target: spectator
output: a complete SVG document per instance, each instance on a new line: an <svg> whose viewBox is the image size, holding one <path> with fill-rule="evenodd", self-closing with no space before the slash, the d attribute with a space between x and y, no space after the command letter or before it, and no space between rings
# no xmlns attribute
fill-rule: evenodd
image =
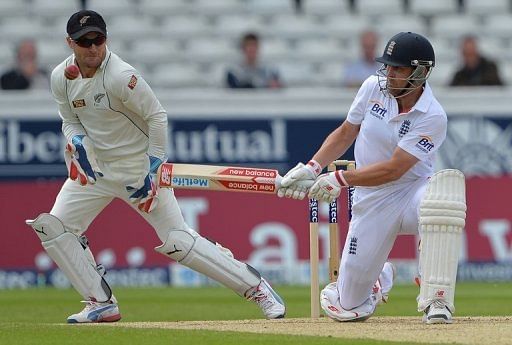
<svg viewBox="0 0 512 345"><path fill-rule="evenodd" d="M463 61L463 65L454 75L450 84L452 86L477 86L504 85L499 75L496 63L481 55L478 46L476 37L472 36L468 36L463 39L461 46L461 53Z"/></svg>
<svg viewBox="0 0 512 345"><path fill-rule="evenodd" d="M6 71L0 78L1 88L4 89L18 90L31 89L49 89L49 81L47 71L38 66L37 57L37 49L34 41L29 39L20 42L17 48L16 55L16 66L10 70Z"/></svg>
<svg viewBox="0 0 512 345"><path fill-rule="evenodd" d="M278 88L282 86L279 76L278 71L262 64L259 59L259 36L255 33L249 32L242 37L240 45L243 56L243 60L236 65L228 69L226 76L226 83L229 88Z"/></svg>
<svg viewBox="0 0 512 345"><path fill-rule="evenodd" d="M378 44L378 37L375 31L367 30L369 31L363 31L360 36L360 44L362 56L357 60L346 66L343 78L343 86L352 87L360 87L364 80L366 80L370 75L375 75L377 70L380 68L380 64L375 61L377 44Z"/></svg>

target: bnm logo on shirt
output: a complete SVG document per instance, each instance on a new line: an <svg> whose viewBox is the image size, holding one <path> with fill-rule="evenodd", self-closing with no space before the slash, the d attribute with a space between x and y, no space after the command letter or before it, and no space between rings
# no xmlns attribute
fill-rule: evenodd
<svg viewBox="0 0 512 345"><path fill-rule="evenodd" d="M369 101L374 103L370 110L370 114L379 119L383 119L386 113L387 113L387 109L384 108L383 104L378 101L374 100Z"/></svg>
<svg viewBox="0 0 512 345"><path fill-rule="evenodd" d="M415 146L421 150L426 153L430 152L434 147L434 143L433 143L431 138L427 136L422 136L418 143Z"/></svg>

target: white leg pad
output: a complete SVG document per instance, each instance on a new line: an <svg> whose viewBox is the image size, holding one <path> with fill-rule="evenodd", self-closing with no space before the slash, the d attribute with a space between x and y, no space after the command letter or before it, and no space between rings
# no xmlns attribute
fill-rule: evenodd
<svg viewBox="0 0 512 345"><path fill-rule="evenodd" d="M420 228L421 240L419 264L420 264L421 281L420 294L418 298L418 311L423 311L435 300L442 300L451 312L454 313L454 295L462 231L464 227L466 215L465 182L464 175L459 170L447 169L438 172L432 176L420 206Z"/></svg>
<svg viewBox="0 0 512 345"><path fill-rule="evenodd" d="M105 302L110 300L112 296L112 292L109 286L97 270L90 257L91 255L87 247L85 249L75 234L66 231L61 221L56 217L47 213L43 213L34 220L27 220L26 223L33 228L41 240L43 248L65 274L75 289L86 299L93 299L98 302Z"/></svg>
<svg viewBox="0 0 512 345"><path fill-rule="evenodd" d="M231 289L241 296L245 297L247 291L257 286L261 282L261 277L255 269L248 265L235 259L215 244L195 233L185 230L171 230L166 241L160 246L155 248L156 251L167 256L176 261L213 279Z"/></svg>

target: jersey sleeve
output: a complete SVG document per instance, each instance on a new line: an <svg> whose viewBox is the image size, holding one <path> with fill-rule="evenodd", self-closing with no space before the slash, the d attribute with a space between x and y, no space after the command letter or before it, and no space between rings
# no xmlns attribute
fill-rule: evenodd
<svg viewBox="0 0 512 345"><path fill-rule="evenodd" d="M141 117L148 124L148 136L149 140L148 155L156 157L165 161L167 158L166 147L167 149L167 133L168 121L166 112L147 83L135 69L127 69L119 73L112 82L112 90L129 110Z"/></svg>
<svg viewBox="0 0 512 345"><path fill-rule="evenodd" d="M54 99L58 106L58 111L62 121L62 131L67 140L70 142L75 135L86 135L86 132L76 114L71 109L66 90L66 82L62 65L60 65L52 71L51 78L51 91Z"/></svg>
<svg viewBox="0 0 512 345"><path fill-rule="evenodd" d="M415 125L411 129L398 143L399 147L418 158L419 160L424 161L432 157L439 148L446 138L447 126L447 118L443 113L442 115L430 116L420 121Z"/></svg>
<svg viewBox="0 0 512 345"><path fill-rule="evenodd" d="M347 116L347 121L353 124L357 125L361 124L364 118L366 106L368 103L368 97L376 82L376 77L371 76L365 80L359 89L352 103Z"/></svg>

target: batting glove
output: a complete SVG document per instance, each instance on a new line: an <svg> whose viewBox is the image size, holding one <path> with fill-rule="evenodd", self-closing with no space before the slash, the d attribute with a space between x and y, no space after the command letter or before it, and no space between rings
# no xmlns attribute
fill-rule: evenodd
<svg viewBox="0 0 512 345"><path fill-rule="evenodd" d="M344 178L341 170L336 171L325 174L320 175L314 184L311 188L309 192L309 198L314 199L330 203L336 199L340 194L342 188L348 187L348 185Z"/></svg>
<svg viewBox="0 0 512 345"><path fill-rule="evenodd" d="M279 189L278 190L278 196L302 200L308 192L309 188L313 185L316 178L322 169L318 162L312 160L306 165L299 163L286 174L283 178Z"/></svg>
<svg viewBox="0 0 512 345"><path fill-rule="evenodd" d="M158 193L155 176L159 166L162 164L162 160L153 156L149 156L149 172L144 178L142 182L137 184L133 186L127 186L126 189L127 191L132 193L129 197L131 202L135 204L139 210L144 212L149 213L157 206L158 202Z"/></svg>
<svg viewBox="0 0 512 345"><path fill-rule="evenodd" d="M96 183L98 177L103 177L103 174L98 166L92 142L90 140L87 136L81 135L77 135L72 138L71 143L67 143L65 153L65 160L68 170L69 179L79 182L83 186Z"/></svg>

